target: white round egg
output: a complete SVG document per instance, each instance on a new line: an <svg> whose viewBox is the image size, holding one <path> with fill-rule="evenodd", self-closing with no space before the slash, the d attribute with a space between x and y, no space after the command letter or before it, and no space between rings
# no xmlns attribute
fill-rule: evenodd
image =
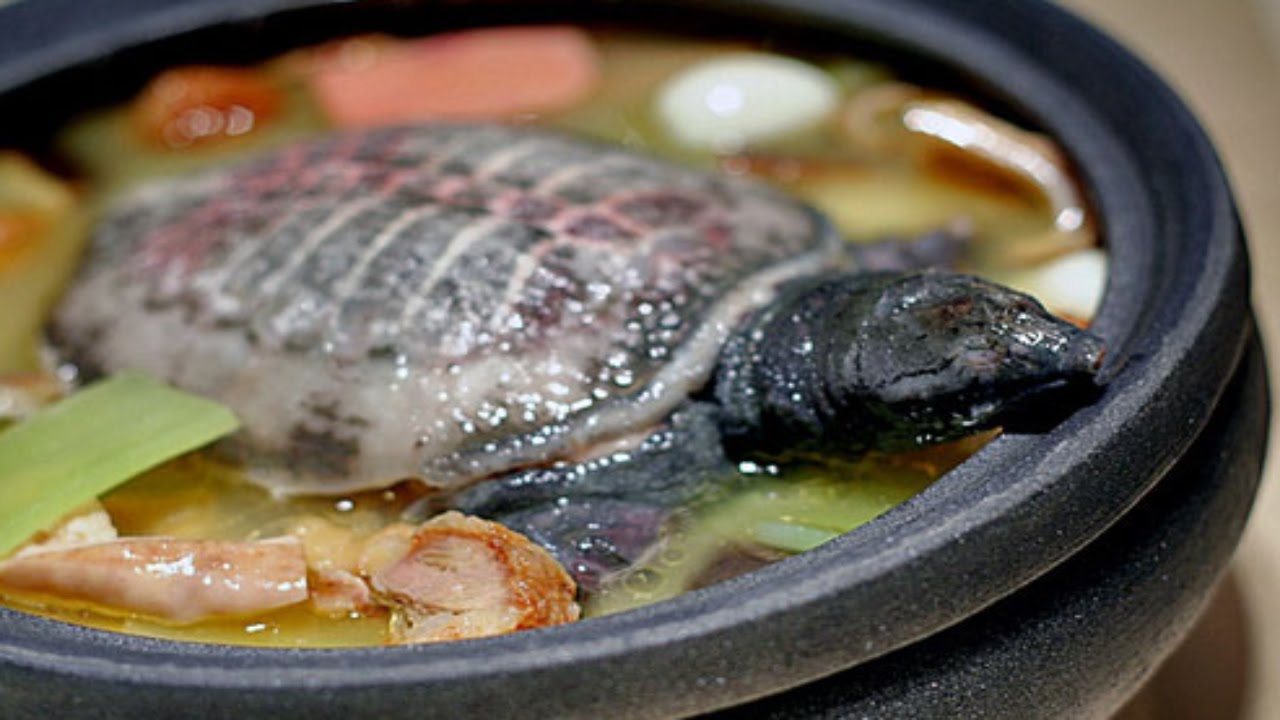
<svg viewBox="0 0 1280 720"><path fill-rule="evenodd" d="M1100 249L1090 248L1061 257L1034 268L1013 273L995 279L1035 296L1051 311L1085 320L1092 319L1100 304L1105 290L1108 273L1108 259L1106 253Z"/></svg>
<svg viewBox="0 0 1280 720"><path fill-rule="evenodd" d="M839 98L839 88L833 79L820 69L801 61L772 54L752 52L727 55L690 66L670 78L659 91L657 111L667 130L683 145L721 152L733 152L747 146L802 130L820 121L834 111Z"/></svg>

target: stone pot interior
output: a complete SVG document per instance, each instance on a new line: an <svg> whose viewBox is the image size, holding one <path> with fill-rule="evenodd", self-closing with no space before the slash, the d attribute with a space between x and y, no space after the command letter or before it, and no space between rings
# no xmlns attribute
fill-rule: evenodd
<svg viewBox="0 0 1280 720"><path fill-rule="evenodd" d="M0 692L27 678L51 674L74 678L83 698L102 688L143 687L188 691L207 703L230 692L320 708L328 695L358 690L471 715L525 709L551 715L677 714L723 706L799 684L909 644L980 610L1064 560L1119 518L1171 467L1206 422L1242 352L1248 324L1246 263L1229 193L1211 148L1184 106L1153 74L1110 40L1052 5L1001 0L958 7L942 0L628 2L486 1L308 3L301 0L197 0L182 3L136 0L86 8L71 0L28 0L0 11L0 144L44 148L50 127L79 110L130 96L154 70L174 63L249 61L332 36L376 29L407 34L504 22L589 21L778 38L887 60L911 79L957 89L997 110L1054 134L1068 151L1097 211L1113 264L1105 302L1094 327L1110 344L1103 399L1042 434L1004 436L914 499L852 534L769 568L648 608L550 630L438 646L304 652L190 645L103 633L0 609Z"/></svg>

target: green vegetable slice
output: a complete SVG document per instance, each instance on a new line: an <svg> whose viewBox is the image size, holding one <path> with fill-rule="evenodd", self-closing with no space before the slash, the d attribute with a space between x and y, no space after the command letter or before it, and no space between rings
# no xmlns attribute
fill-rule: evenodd
<svg viewBox="0 0 1280 720"><path fill-rule="evenodd" d="M238 421L226 407L212 401L185 393L136 372L126 372L94 384L18 424L0 432L0 558L39 531L48 528L71 511L147 469L209 443L237 429Z"/></svg>
<svg viewBox="0 0 1280 720"><path fill-rule="evenodd" d="M814 527L805 524L763 521L758 523L749 529L748 535L758 543L786 552L797 553L812 549L840 535L840 531Z"/></svg>

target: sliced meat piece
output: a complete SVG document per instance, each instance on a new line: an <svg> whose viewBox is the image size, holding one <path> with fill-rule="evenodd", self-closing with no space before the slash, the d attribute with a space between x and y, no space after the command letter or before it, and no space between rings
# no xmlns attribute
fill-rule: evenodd
<svg viewBox="0 0 1280 720"><path fill-rule="evenodd" d="M319 614L331 617L358 615L368 616L386 613L387 608L379 603L368 584L368 578L382 568L403 557L408 553L415 527L404 523L395 523L369 536L319 517L307 517L296 522L287 533L303 544L308 567L308 584L311 608Z"/></svg>
<svg viewBox="0 0 1280 720"><path fill-rule="evenodd" d="M54 598L62 602L81 603L108 610L145 615L161 621L184 624L219 616L251 614L287 606L307 599L306 562L301 543L292 537L249 543L145 537L131 538L17 556L0 564L0 591Z"/></svg>
<svg viewBox="0 0 1280 720"><path fill-rule="evenodd" d="M385 608L377 603L366 581L359 576L348 571L335 569L319 570L312 569L308 574L309 599L312 610L319 614L330 617L343 617L355 615L366 616L376 615L385 612Z"/></svg>
<svg viewBox="0 0 1280 720"><path fill-rule="evenodd" d="M387 526L362 542L359 547L359 554L356 565L356 572L367 578L375 576L384 569L406 557L411 552L418 527L409 523L399 522Z"/></svg>
<svg viewBox="0 0 1280 720"><path fill-rule="evenodd" d="M519 630L565 623L578 619L580 610L574 599L577 588L567 573L547 552L524 537L498 524L450 511L423 524L413 536L408 554L378 571L371 577L374 590L395 607L391 630L393 642L425 642L491 636Z"/></svg>

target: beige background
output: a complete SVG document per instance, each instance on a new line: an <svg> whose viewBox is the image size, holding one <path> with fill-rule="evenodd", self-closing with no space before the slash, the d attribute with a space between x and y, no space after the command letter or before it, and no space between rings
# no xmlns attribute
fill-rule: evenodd
<svg viewBox="0 0 1280 720"><path fill-rule="evenodd" d="M1241 207L1253 258L1254 295L1269 353L1272 382L1280 385L1280 35L1280 0L1062 0L1063 4L1100 24L1146 59L1174 85L1202 119L1222 154ZM1280 477L1279 452L1273 452L1260 498L1235 565L1227 595L1240 598L1248 656L1242 707L1230 715L1249 720L1280 720ZM1210 690L1212 669L1202 666L1231 641L1228 622L1216 616L1197 640L1199 644L1176 663L1159 692L1165 702L1181 688L1190 703ZM1224 704L1192 712L1190 704L1173 705L1142 697L1125 717L1226 717ZM1272 423L1271 446L1280 451L1279 424Z"/></svg>

